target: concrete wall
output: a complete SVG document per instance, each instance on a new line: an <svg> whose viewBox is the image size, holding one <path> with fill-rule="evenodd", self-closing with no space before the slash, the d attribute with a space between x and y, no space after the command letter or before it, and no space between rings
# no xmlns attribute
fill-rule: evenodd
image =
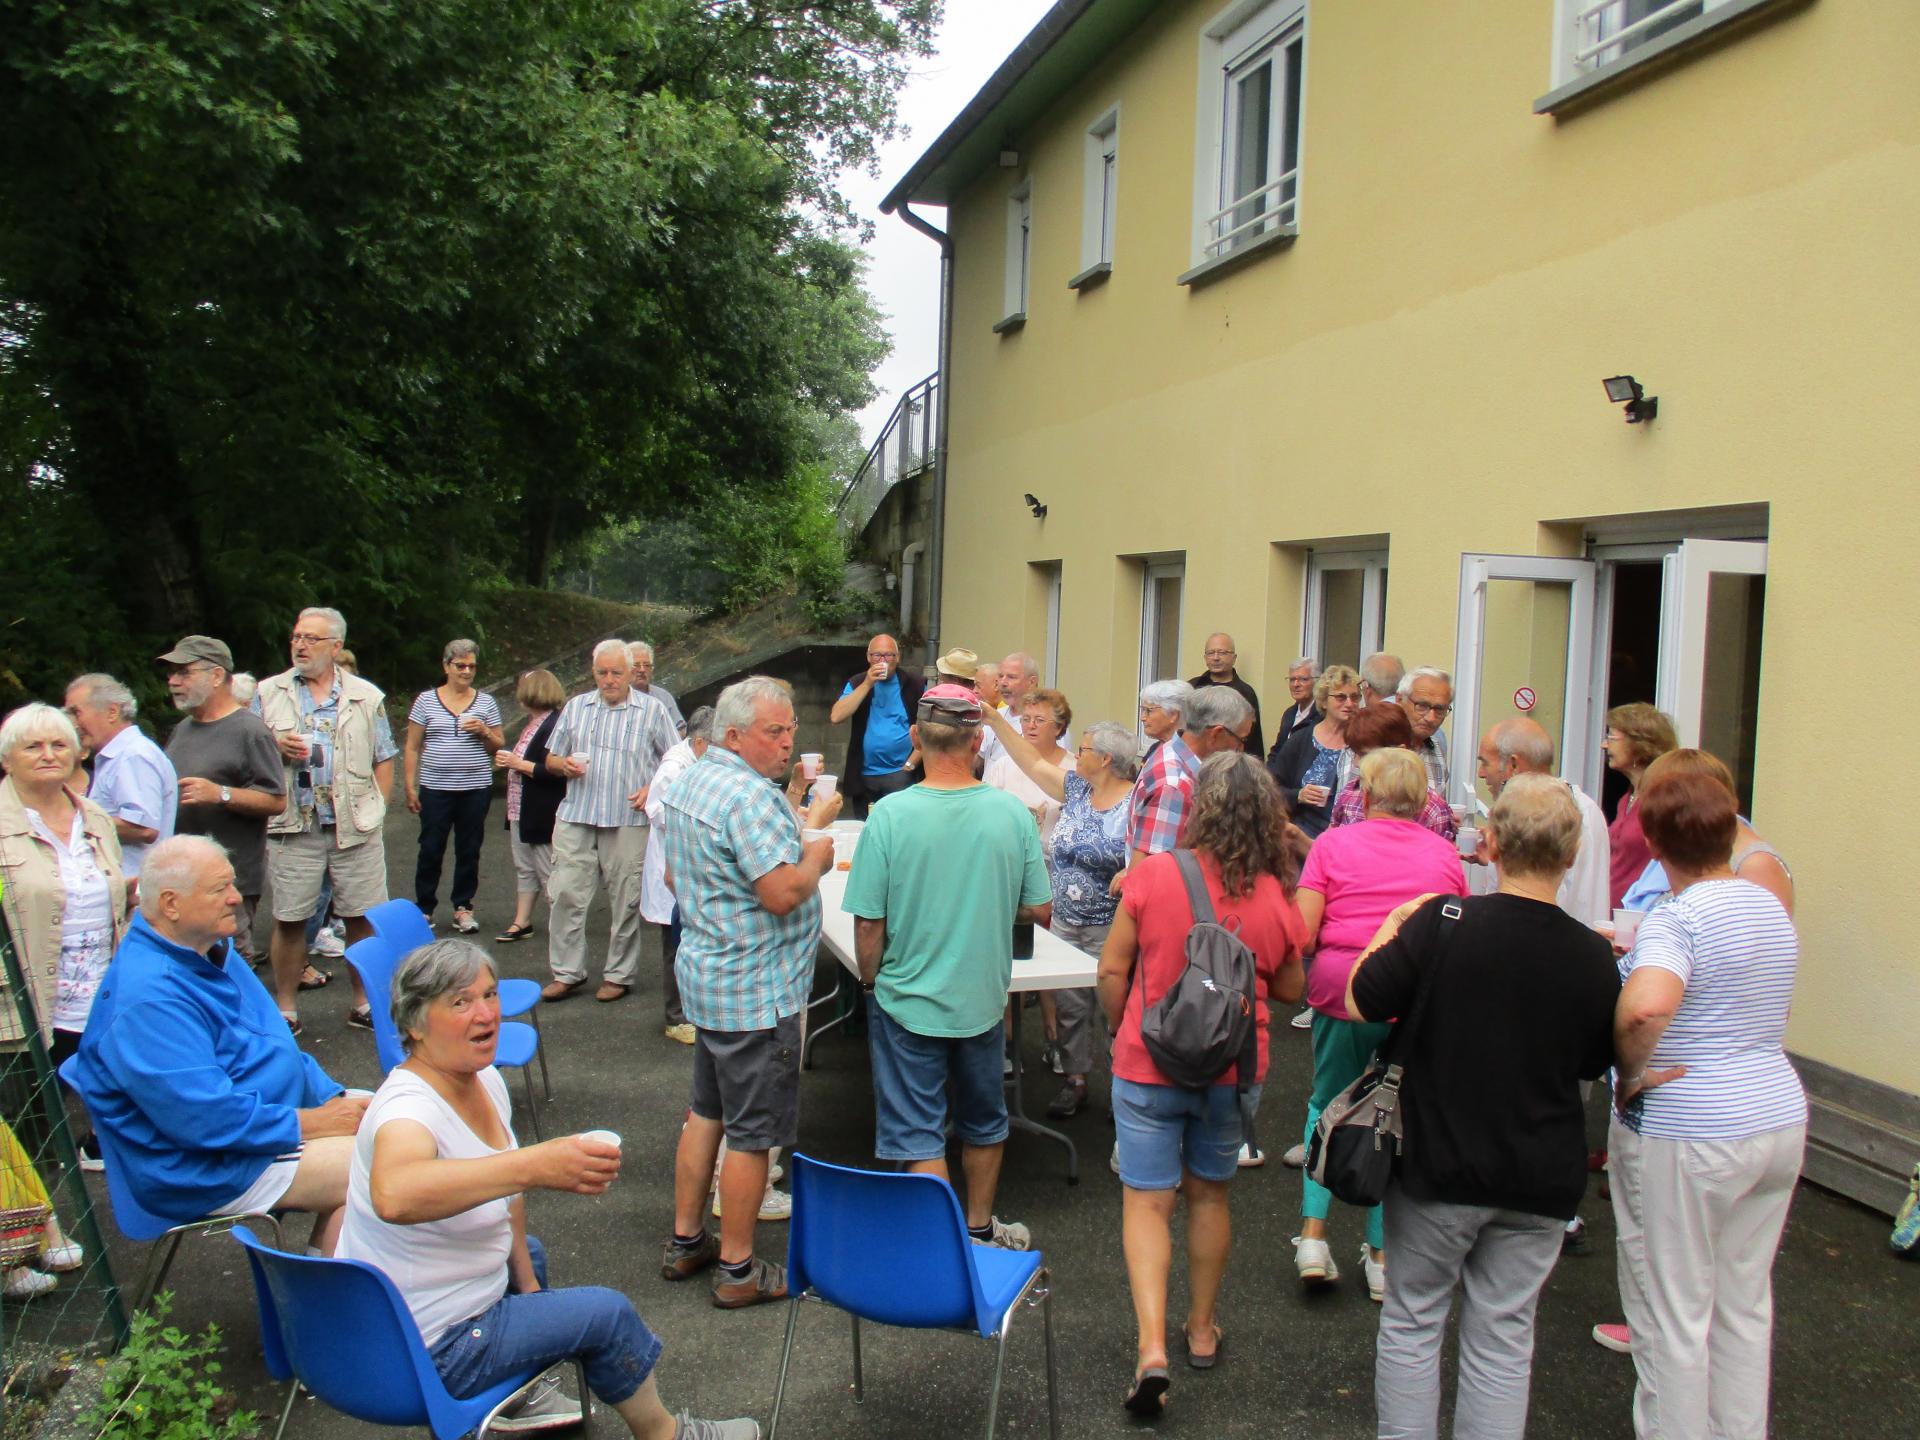
<svg viewBox="0 0 1920 1440"><path fill-rule="evenodd" d="M909 623L902 628L908 632L896 637L909 646L925 637L928 624L928 563L924 547L931 541L933 474L930 468L895 484L887 493L864 528L856 551L894 577L897 587L889 592L898 616L902 604L898 586L905 582L901 560L906 547L919 542L923 547L915 567Z"/></svg>
<svg viewBox="0 0 1920 1440"><path fill-rule="evenodd" d="M1920 648L1913 575L1920 516L1910 499L1920 445L1919 103L1910 60L1911 5L1889 0L1805 5L1564 120L1530 113L1550 85L1547 0L1495 0L1476 6L1314 3L1308 18L1299 239L1200 289L1174 283L1191 264L1199 31L1223 7L1168 2L1016 146L1025 169L986 172L949 212L957 260L944 631L987 654L1033 639L1027 565L1063 565L1060 680L1084 719L1131 716L1139 647L1140 555L1177 552L1187 560L1181 671L1197 672L1206 633L1231 629L1247 675L1278 708L1282 667L1299 649L1304 548L1328 537L1383 533L1392 549L1386 643L1412 661L1451 661L1462 552L1570 553L1613 516L1685 530L1680 511L1763 506L1771 541L1753 820L1788 856L1798 881L1805 954L1790 1042L1798 1051L1904 1090L1920 1090L1920 970L1907 903L1912 848L1901 813L1864 797L1846 712ZM1121 106L1115 267L1107 284L1078 292L1084 131L1117 101ZM1032 292L1024 328L1001 335L1007 192L1022 176L1032 179ZM1662 402L1655 424L1629 427L1601 397L1600 379L1634 372ZM1051 506L1045 521L1028 519L1020 495L1032 489Z"/></svg>
<svg viewBox="0 0 1920 1440"><path fill-rule="evenodd" d="M846 750L848 727L829 724L829 710L849 677L865 669L864 647L819 645L798 648L755 666L752 673L767 674L792 684L799 728L794 753L817 751L823 755L826 772L839 774ZM725 686L743 677L745 672L724 677L680 697L683 713L690 714L698 706L712 704Z"/></svg>

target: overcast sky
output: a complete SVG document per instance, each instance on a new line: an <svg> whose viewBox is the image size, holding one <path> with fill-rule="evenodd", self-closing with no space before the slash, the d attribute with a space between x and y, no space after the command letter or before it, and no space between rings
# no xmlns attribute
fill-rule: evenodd
<svg viewBox="0 0 1920 1440"><path fill-rule="evenodd" d="M855 173L844 177L845 192L859 213L875 224L867 282L885 317L894 350L874 376L881 395L861 416L863 437L870 445L903 390L938 369L939 250L931 240L908 227L897 215L881 216L879 202L976 93L1051 5L1054 0L948 0L935 54L921 63L899 98L903 133L881 149L878 177ZM945 229L945 210L916 208L936 225Z"/></svg>

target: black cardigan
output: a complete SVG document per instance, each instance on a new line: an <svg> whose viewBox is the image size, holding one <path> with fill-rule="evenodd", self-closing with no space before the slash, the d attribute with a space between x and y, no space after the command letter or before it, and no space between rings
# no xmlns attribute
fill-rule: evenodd
<svg viewBox="0 0 1920 1440"><path fill-rule="evenodd" d="M548 742L560 713L556 708L537 723L537 728L523 758L533 765L534 773L522 776L519 828L519 838L525 845L551 845L557 809L566 792L567 781L547 770L545 763L549 753Z"/></svg>
<svg viewBox="0 0 1920 1440"><path fill-rule="evenodd" d="M1314 726L1304 725L1294 730L1284 741L1277 744L1267 759L1267 767L1281 788L1292 823L1311 838L1316 838L1329 827L1335 797L1331 792L1325 804L1319 807L1302 807L1298 800L1298 792L1317 753L1313 738Z"/></svg>

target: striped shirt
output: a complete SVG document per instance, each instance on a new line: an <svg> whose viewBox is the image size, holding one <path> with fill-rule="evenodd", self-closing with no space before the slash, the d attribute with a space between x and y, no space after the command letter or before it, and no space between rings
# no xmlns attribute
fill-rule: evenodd
<svg viewBox="0 0 1920 1440"><path fill-rule="evenodd" d="M629 797L649 785L660 759L679 739L662 703L632 689L618 705L607 705L596 690L570 699L563 708L548 743L552 756L588 756L586 776L568 781L567 793L557 810L558 821L605 828L647 825L645 813L633 807Z"/></svg>
<svg viewBox="0 0 1920 1440"><path fill-rule="evenodd" d="M663 842L684 929L675 969L685 1015L698 1029L733 1032L767 1029L804 1007L813 975L821 929L821 903L817 891L784 917L763 908L753 883L783 865L800 861L803 841L797 816L777 785L754 771L739 755L716 744L674 780L664 801Z"/></svg>
<svg viewBox="0 0 1920 1440"><path fill-rule="evenodd" d="M1797 935L1784 908L1772 894L1748 881L1731 880L1697 882L1660 905L1641 922L1633 948L1621 961L1624 975L1649 965L1675 974L1685 985L1683 1000L1657 1045L1649 1067L1688 1066L1687 1075L1642 1094L1630 1107L1625 1122L1643 1136L1680 1140L1731 1140L1806 1124L1808 1110L1803 1087L1782 1049L1797 969Z"/></svg>
<svg viewBox="0 0 1920 1440"><path fill-rule="evenodd" d="M487 692L477 692L467 709L455 714L439 696L437 688L419 693L411 708L408 721L424 729L424 745L417 778L419 787L441 791L467 791L492 788L493 776L492 756L479 736L459 729L461 721L472 715L491 728L499 728L503 723L496 698Z"/></svg>
<svg viewBox="0 0 1920 1440"><path fill-rule="evenodd" d="M657 683L652 683L641 692L661 702L668 711L669 718L677 733L684 735L685 721L676 699L665 687Z"/></svg>

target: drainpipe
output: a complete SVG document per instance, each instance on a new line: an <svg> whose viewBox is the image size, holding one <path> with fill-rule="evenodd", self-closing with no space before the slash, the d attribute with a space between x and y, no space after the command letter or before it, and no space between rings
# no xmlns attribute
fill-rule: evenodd
<svg viewBox="0 0 1920 1440"><path fill-rule="evenodd" d="M928 623L925 664L930 670L939 656L941 636L945 514L947 482L949 395L952 381L951 370L954 270L952 237L916 214L903 203L897 211L904 222L940 246L941 262L939 328L939 371L933 492L931 510ZM911 591L903 579L903 610L911 605Z"/></svg>
<svg viewBox="0 0 1920 1440"><path fill-rule="evenodd" d="M926 541L915 541L904 548L901 557L901 573L900 578L901 600L899 627L901 634L909 633L911 628L913 598L917 559L926 548Z"/></svg>

